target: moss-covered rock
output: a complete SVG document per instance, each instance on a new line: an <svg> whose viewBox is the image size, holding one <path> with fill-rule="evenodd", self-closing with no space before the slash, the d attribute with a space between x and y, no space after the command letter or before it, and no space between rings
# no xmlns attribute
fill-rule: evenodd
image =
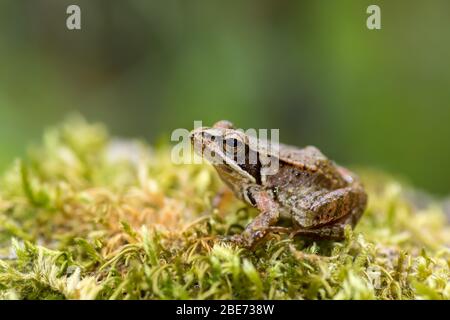
<svg viewBox="0 0 450 320"><path fill-rule="evenodd" d="M0 184L0 298L39 299L412 299L450 299L450 229L442 208L439 203L378 172L359 171L370 195L368 209L354 231L348 230L346 240L342 242L315 242L274 234L268 241L252 252L221 242L218 236L241 231L256 213L228 193L212 168L207 165L176 165L171 162L168 145L153 149L139 141L124 141L110 138L104 126L88 124L81 119L73 119L45 133L42 144L31 149L26 159L19 160L2 176ZM218 202L217 195L225 192Z"/></svg>

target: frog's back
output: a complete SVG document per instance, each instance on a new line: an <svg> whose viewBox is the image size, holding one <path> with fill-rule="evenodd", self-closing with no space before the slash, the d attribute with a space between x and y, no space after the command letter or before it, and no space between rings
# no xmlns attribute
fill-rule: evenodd
<svg viewBox="0 0 450 320"><path fill-rule="evenodd" d="M280 160L277 174L271 175L266 177L266 187L274 191L278 198L282 197L286 198L288 197L297 198L319 192L327 192L338 188L345 183L341 177L334 178L333 174L326 174L324 170L318 168L317 165L311 169L303 166L296 166Z"/></svg>
<svg viewBox="0 0 450 320"><path fill-rule="evenodd" d="M290 146L284 145L280 148L279 156L280 162L280 167L291 167L291 174L295 177L297 184L302 185L308 189L313 188L331 190L337 189L345 186L346 182L338 171L336 165L324 155L316 147L308 146L302 149Z"/></svg>

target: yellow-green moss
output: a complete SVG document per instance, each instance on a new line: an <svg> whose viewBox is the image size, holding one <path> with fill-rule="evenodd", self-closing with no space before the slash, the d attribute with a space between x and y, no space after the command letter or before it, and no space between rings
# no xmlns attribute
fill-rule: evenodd
<svg viewBox="0 0 450 320"><path fill-rule="evenodd" d="M439 202L421 199L413 190L378 172L360 171L369 194L369 206L355 231L347 230L347 239L342 242L315 242L275 235L253 253L222 242L216 236L240 231L256 213L228 193L217 203L217 194L226 190L209 165L174 165L170 160L170 150L166 145L154 149L139 141L123 141L110 138L104 126L87 124L81 119L73 119L45 133L42 144L31 149L26 159L19 160L1 177L0 192L0 298L59 299L372 299L450 299L450 228Z"/></svg>

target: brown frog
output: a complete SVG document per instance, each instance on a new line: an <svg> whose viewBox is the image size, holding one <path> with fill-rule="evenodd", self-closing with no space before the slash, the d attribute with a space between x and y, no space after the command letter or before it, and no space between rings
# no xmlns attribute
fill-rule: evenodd
<svg viewBox="0 0 450 320"><path fill-rule="evenodd" d="M238 198L257 208L260 212L241 234L232 236L231 240L242 246L252 248L270 232L288 232L292 235L300 235L313 238L339 240L344 237L344 229L346 225L355 226L364 212L367 200L367 196L361 183L356 175L325 157L316 147L308 146L302 149L287 145L270 143L244 133L241 129L237 131L229 121L220 121L211 128L204 127L193 130L190 136L195 152L211 162L223 180ZM292 227L280 227L276 225L282 217L292 220ZM273 169L273 163L277 163L277 170L269 170L269 166Z"/></svg>

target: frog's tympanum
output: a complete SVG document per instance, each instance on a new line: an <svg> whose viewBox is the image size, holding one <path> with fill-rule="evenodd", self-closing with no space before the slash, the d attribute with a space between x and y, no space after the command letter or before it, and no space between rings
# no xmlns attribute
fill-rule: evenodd
<svg viewBox="0 0 450 320"><path fill-rule="evenodd" d="M190 137L196 153L209 160L218 172L221 178L230 188L238 198L257 208L260 212L241 234L232 236L231 240L246 248L252 248L270 232L288 232L294 235L324 239L341 240L344 236L345 225L355 226L366 208L367 196L361 183L356 175L325 157L316 147L308 146L302 149L280 144L274 145L245 133L241 130L237 130L227 121L220 121L211 128L203 127L193 130ZM292 221L291 227L276 226L281 218L286 218ZM273 170L273 163L277 164L277 170ZM243 159L237 155L243 155Z"/></svg>

